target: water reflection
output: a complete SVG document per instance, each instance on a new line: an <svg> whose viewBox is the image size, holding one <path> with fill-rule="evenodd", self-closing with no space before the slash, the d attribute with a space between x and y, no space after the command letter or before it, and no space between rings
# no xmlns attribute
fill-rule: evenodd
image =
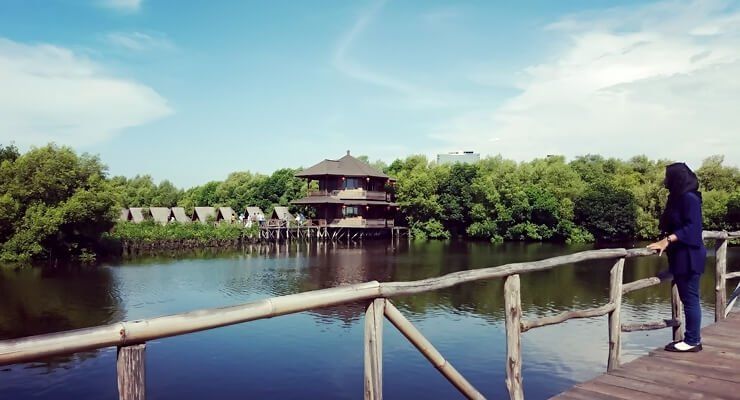
<svg viewBox="0 0 740 400"><path fill-rule="evenodd" d="M413 243L389 242L253 245L229 252L207 251L171 252L92 267L57 269L0 269L0 338L11 338L241 303L259 299L373 280L384 281L416 280L471 268L480 268L540 259L585 250L591 247L548 244L445 242ZM217 393L220 398L266 397L281 398L356 398L362 390L362 321L365 304L351 304L152 342L147 351L149 393L156 398L202 398ZM396 304L455 366L489 397L505 397L504 372L503 283L501 279L463 284L443 290L395 298ZM543 398L602 371L607 357L607 327L605 318L572 321L527 332L523 337L525 390L529 398ZM50 361L0 369L0 398L115 398L115 350L108 349ZM522 300L526 319L566 311L607 303L610 261L604 260L560 267L521 276ZM384 336L386 397L407 398L424 392L430 398L456 398L456 391L388 324ZM623 303L625 323L670 317L670 293L668 284L627 294ZM668 330L626 334L623 350L627 360L665 341L669 336ZM650 257L627 260L624 273L625 283L650 276L666 268L665 258ZM702 287L706 323L712 321L713 260L710 256ZM740 252L731 247L728 265L737 265ZM185 385L197 375L198 384Z"/></svg>

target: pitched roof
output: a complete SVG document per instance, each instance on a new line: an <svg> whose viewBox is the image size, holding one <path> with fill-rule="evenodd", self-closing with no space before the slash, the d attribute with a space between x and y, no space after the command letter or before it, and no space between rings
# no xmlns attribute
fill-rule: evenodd
<svg viewBox="0 0 740 400"><path fill-rule="evenodd" d="M247 211L249 217L255 217L259 214L260 214L264 215L263 211L258 207L246 207L246 211Z"/></svg>
<svg viewBox="0 0 740 400"><path fill-rule="evenodd" d="M169 219L170 213L170 209L166 207L149 207L149 211L152 217L155 222L163 223L167 223Z"/></svg>
<svg viewBox="0 0 740 400"><path fill-rule="evenodd" d="M139 207L133 207L129 209L129 210L131 214L131 220L135 223L139 223L144 221L144 219L143 208Z"/></svg>
<svg viewBox="0 0 740 400"><path fill-rule="evenodd" d="M190 218L186 215L185 209L182 207L173 207L171 210L174 217L177 222L185 223L190 222Z"/></svg>
<svg viewBox="0 0 740 400"><path fill-rule="evenodd" d="M192 219L194 221L199 221L205 223L209 217L214 217L214 219L216 215L216 211L214 207L195 207Z"/></svg>
<svg viewBox="0 0 740 400"><path fill-rule="evenodd" d="M350 155L348 150L346 155L338 160L331 160L327 159L296 174L295 177L306 177L328 175L344 176L367 177L376 177L389 179L389 176L377 170L366 163Z"/></svg>
<svg viewBox="0 0 740 400"><path fill-rule="evenodd" d="M276 206L273 208L273 212L271 218L274 219L285 220L290 221L294 221L295 219L292 215L288 210L288 207L282 206Z"/></svg>
<svg viewBox="0 0 740 400"><path fill-rule="evenodd" d="M236 217L236 214L232 208L230 207L219 207L217 211L216 218L218 220L222 219L227 221L231 221L232 220L232 216Z"/></svg>
<svg viewBox="0 0 740 400"><path fill-rule="evenodd" d="M121 209L119 219L122 221L128 221L130 218L131 214L129 209L127 208L123 208L125 209Z"/></svg>

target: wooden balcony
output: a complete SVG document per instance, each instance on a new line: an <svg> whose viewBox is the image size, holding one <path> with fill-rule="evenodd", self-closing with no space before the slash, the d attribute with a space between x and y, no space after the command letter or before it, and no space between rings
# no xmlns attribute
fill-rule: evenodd
<svg viewBox="0 0 740 400"><path fill-rule="evenodd" d="M394 220L378 219L369 219L358 217L353 217L351 218L341 218L332 220L329 226L332 227L360 228L379 228L394 227Z"/></svg>
<svg viewBox="0 0 740 400"><path fill-rule="evenodd" d="M323 190L311 191L308 196L329 196L341 199L356 200L367 200L388 201L389 196L386 192L380 191L370 191L362 189L346 189L342 190L331 190L333 191Z"/></svg>

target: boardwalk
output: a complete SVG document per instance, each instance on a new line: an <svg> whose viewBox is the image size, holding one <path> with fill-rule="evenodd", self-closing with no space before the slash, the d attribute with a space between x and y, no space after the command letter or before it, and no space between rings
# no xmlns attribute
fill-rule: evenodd
<svg viewBox="0 0 740 400"><path fill-rule="evenodd" d="M740 399L740 339L738 335L740 331L740 311L728 315L727 319L706 327L702 331L703 351L699 353L673 353L665 351L661 348L594 379L578 385L554 398L587 400L611 399Z"/></svg>

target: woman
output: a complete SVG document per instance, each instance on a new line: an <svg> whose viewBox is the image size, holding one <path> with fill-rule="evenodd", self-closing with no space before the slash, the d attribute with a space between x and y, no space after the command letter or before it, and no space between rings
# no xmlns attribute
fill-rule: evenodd
<svg viewBox="0 0 740 400"><path fill-rule="evenodd" d="M702 350L700 334L701 316L701 309L699 295L699 286L701 275L704 271L706 252L702 237L702 200L696 175L683 163L675 163L666 167L666 172L664 184L669 191L666 207L660 219L659 228L664 235L663 239L648 246L649 249L658 250L661 255L665 251L668 257L669 269L677 286L680 298L684 306L685 318L685 336L683 341L673 342L665 346L665 350L676 352L697 352Z"/></svg>

